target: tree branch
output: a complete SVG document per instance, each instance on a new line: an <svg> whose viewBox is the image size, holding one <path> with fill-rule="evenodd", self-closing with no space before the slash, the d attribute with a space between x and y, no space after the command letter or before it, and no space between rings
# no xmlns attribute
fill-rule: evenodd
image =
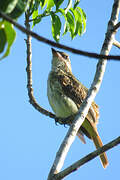
<svg viewBox="0 0 120 180"><path fill-rule="evenodd" d="M69 129L69 130L62 143L57 153L52 167L49 174L48 179L49 180L54 180L55 178L54 179L55 174L59 173L62 167L68 151L73 142L80 127L84 121L84 120L93 101L96 95L99 90L100 86L101 85L105 70L107 61L105 60L107 59L100 59L97 65L97 67L94 79L92 84L88 92L88 94L87 96L81 105L78 113ZM101 50L101 54L106 55L110 52L114 39L116 31L115 32L113 31L112 30L115 24L117 23L118 19L119 12L120 2L119 0L114 0L111 17L109 22L104 42Z"/></svg>
<svg viewBox="0 0 120 180"><path fill-rule="evenodd" d="M120 22L118 22L113 28L112 30L114 31L118 29L120 26Z"/></svg>
<svg viewBox="0 0 120 180"><path fill-rule="evenodd" d="M15 21L5 14L6 13L0 12L0 16L7 21L11 23L18 29L24 33L28 35L30 35L39 41L40 41L46 44L62 49L72 52L72 53L82 55L88 57L100 59L98 58L105 58L109 60L120 60L120 56L110 55L108 56L107 54L107 56L103 54L101 54L90 52L80 50L73 48L72 48L69 46L67 46L63 44L57 43L41 36L36 33L25 28Z"/></svg>
<svg viewBox="0 0 120 180"><path fill-rule="evenodd" d="M26 42L27 50L27 69L26 67L27 74L27 87L28 91L29 101L33 106L36 109L41 113L46 115L47 116L48 116L55 119L57 117L54 114L46 110L39 105L36 101L33 94L34 94L32 86L32 59L31 61L32 57L32 52L31 41L31 37L28 33ZM30 29L29 19L31 14L29 10L27 10L27 12L25 14L25 25L27 30L31 30Z"/></svg>
<svg viewBox="0 0 120 180"><path fill-rule="evenodd" d="M120 49L120 42L119 42L116 40L114 40L113 45Z"/></svg>
<svg viewBox="0 0 120 180"><path fill-rule="evenodd" d="M98 156L106 151L107 151L119 144L120 144L120 136L118 137L112 141L108 143L100 148L96 150L91 153L90 153L73 164L71 165L67 168L62 171L54 176L55 179L58 180L63 178L69 174L75 171L80 167L91 160L92 160Z"/></svg>

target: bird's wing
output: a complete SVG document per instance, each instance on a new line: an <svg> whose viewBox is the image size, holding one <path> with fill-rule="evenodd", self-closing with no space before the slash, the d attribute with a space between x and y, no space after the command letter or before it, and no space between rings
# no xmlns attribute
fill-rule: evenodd
<svg viewBox="0 0 120 180"><path fill-rule="evenodd" d="M70 74L63 72L56 72L58 73L56 77L57 77L60 84L65 95L71 98L76 104L78 108L79 108L81 104L85 98L87 94L88 90L85 86L80 83L72 74ZM81 129L83 133L91 139L92 139L97 149L103 146L102 142L98 133L97 130L96 123L97 125L99 115L99 111L98 107L95 102L93 102L89 110L88 115L87 115L85 120L80 128L78 132L78 137L85 143L83 135L81 133ZM104 168L108 165L108 162L107 157L105 153L104 153L100 155L100 158ZM83 141L82 139L83 137Z"/></svg>
<svg viewBox="0 0 120 180"><path fill-rule="evenodd" d="M81 104L85 98L87 94L88 90L83 84L76 79L73 75L63 72L59 71L57 76L58 80L60 83L63 91L65 95L71 98L76 104L79 110ZM86 118L93 123L96 124L98 123L99 113L99 109L96 103L94 102L93 102L89 110L88 114Z"/></svg>

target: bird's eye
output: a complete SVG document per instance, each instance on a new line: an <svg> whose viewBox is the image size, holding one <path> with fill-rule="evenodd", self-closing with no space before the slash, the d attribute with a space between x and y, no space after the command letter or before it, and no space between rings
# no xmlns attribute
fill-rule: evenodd
<svg viewBox="0 0 120 180"><path fill-rule="evenodd" d="M67 55L63 55L63 58L67 59L69 57Z"/></svg>

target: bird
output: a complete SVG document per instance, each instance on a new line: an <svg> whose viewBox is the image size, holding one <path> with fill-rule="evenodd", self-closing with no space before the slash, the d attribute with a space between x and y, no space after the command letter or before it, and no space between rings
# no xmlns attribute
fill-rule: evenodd
<svg viewBox="0 0 120 180"><path fill-rule="evenodd" d="M68 54L64 53L65 52L58 51L53 48L51 48L52 52L52 65L51 70L49 73L47 83L47 94L49 103L56 116L56 117L60 118L75 117L75 116L79 109L81 104L87 95L88 91L88 89L73 75L71 66L71 62ZM82 125L78 131L77 135L81 141L85 144L86 142L84 136L85 135L90 139L92 140L96 148L97 149L103 146L103 144L97 130L97 126L99 117L99 109L98 105L94 102L92 102L91 106L85 119ZM106 168L109 163L105 152L99 155L100 159L104 169L105 168Z"/></svg>

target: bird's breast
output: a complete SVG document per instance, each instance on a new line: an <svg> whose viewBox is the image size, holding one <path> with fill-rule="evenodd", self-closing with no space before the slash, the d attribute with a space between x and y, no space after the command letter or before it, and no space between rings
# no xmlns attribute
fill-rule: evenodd
<svg viewBox="0 0 120 180"><path fill-rule="evenodd" d="M63 92L59 82L54 80L53 82L50 77L48 78L47 91L48 99L51 106L57 117L67 117L77 112L78 110L77 106L76 105L73 100L66 96Z"/></svg>

